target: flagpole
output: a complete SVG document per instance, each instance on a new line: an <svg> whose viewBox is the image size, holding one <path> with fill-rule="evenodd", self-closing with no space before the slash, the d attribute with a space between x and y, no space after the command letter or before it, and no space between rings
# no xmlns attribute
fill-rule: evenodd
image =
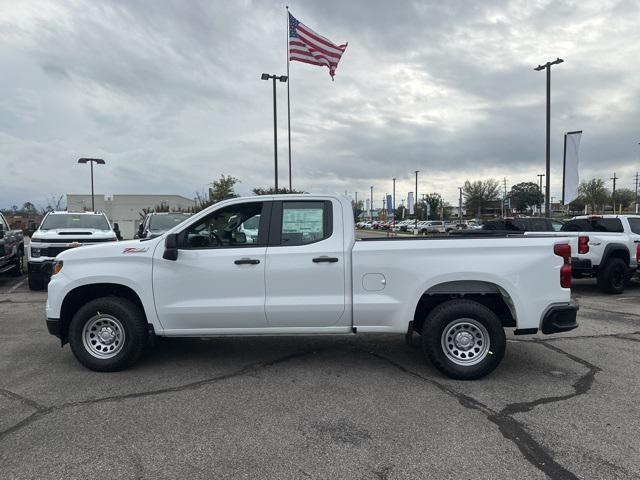
<svg viewBox="0 0 640 480"><path fill-rule="evenodd" d="M290 75L289 66L290 62L289 47L289 15L288 6L286 6L287 16L287 38L286 42L287 62L287 75L288 79L287 84L287 101L288 123L288 151L289 173L289 191L292 192L292 176L291 153L291 138L290 115Z"/></svg>

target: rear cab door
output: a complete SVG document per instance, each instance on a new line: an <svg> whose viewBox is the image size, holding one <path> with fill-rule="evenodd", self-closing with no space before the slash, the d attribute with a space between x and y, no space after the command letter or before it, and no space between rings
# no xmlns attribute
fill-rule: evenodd
<svg viewBox="0 0 640 480"><path fill-rule="evenodd" d="M274 200L272 207L269 239L266 255L265 285L266 289L265 309L269 328L282 328L288 331L341 333L351 331L351 314L347 308L350 264L345 255L343 209L337 199L308 199Z"/></svg>

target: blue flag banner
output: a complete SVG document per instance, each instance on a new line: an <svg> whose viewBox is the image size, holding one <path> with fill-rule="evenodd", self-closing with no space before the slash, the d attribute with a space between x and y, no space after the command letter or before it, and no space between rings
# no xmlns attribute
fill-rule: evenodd
<svg viewBox="0 0 640 480"><path fill-rule="evenodd" d="M393 215L394 211L394 209L392 195L387 195L386 198L387 212L389 215Z"/></svg>

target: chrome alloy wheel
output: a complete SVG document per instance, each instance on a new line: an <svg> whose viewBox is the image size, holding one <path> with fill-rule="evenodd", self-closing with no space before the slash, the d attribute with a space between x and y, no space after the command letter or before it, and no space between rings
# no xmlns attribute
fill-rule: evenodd
<svg viewBox="0 0 640 480"><path fill-rule="evenodd" d="M83 344L85 348L93 357L101 359L107 359L112 358L118 354L123 347L125 342L125 332L122 323L116 318L107 314L102 314L98 313L86 322L82 334Z"/></svg>
<svg viewBox="0 0 640 480"><path fill-rule="evenodd" d="M479 363L489 354L490 340L488 332L484 325L474 319L468 318L461 318L453 321L448 324L443 331L441 337L441 344L443 351L449 360L458 365L465 366L471 366Z"/></svg>

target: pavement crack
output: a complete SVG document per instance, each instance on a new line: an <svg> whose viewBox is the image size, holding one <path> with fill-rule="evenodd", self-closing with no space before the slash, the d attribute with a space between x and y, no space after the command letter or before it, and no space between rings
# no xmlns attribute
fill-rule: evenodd
<svg viewBox="0 0 640 480"><path fill-rule="evenodd" d="M4 395L6 397L20 402L32 408L37 411L44 411L49 408L33 400L11 391L6 389L0 388L0 395Z"/></svg>
<svg viewBox="0 0 640 480"><path fill-rule="evenodd" d="M74 407L127 400L190 390L196 389L208 385L238 377L252 374L269 367L292 360L316 353L318 349L313 349L305 351L293 353L268 361L262 361L247 365L235 371L228 373L180 385L174 387L170 387L127 394L116 395L72 402L46 407L40 405L32 401L31 405L38 405L37 410L30 415L14 425L0 432L0 441L10 434L15 432L29 425L35 421L49 414ZM8 392L25 402L30 400L15 394ZM3 389L0 393L4 393Z"/></svg>
<svg viewBox="0 0 640 480"><path fill-rule="evenodd" d="M536 441L526 429L525 425L502 411L498 412L470 396L464 394L447 385L409 369L403 365L383 355L371 351L361 350L387 363L409 375L434 386L443 392L457 399L463 407L481 412L491 422L495 424L503 437L513 443L519 450L525 459L533 466L548 476L551 480L579 480L577 476L554 460L552 452ZM580 359L579 363L583 364L586 362Z"/></svg>
<svg viewBox="0 0 640 480"><path fill-rule="evenodd" d="M509 404L502 409L501 413L507 416L530 411L537 406L540 405L565 401L584 394L590 390L594 382L596 374L602 370L598 367L583 359L569 353L549 343L533 340L533 342L567 357L573 361L586 367L589 370L583 375L572 385L574 392L568 394L548 397L539 398L531 401L514 403Z"/></svg>

